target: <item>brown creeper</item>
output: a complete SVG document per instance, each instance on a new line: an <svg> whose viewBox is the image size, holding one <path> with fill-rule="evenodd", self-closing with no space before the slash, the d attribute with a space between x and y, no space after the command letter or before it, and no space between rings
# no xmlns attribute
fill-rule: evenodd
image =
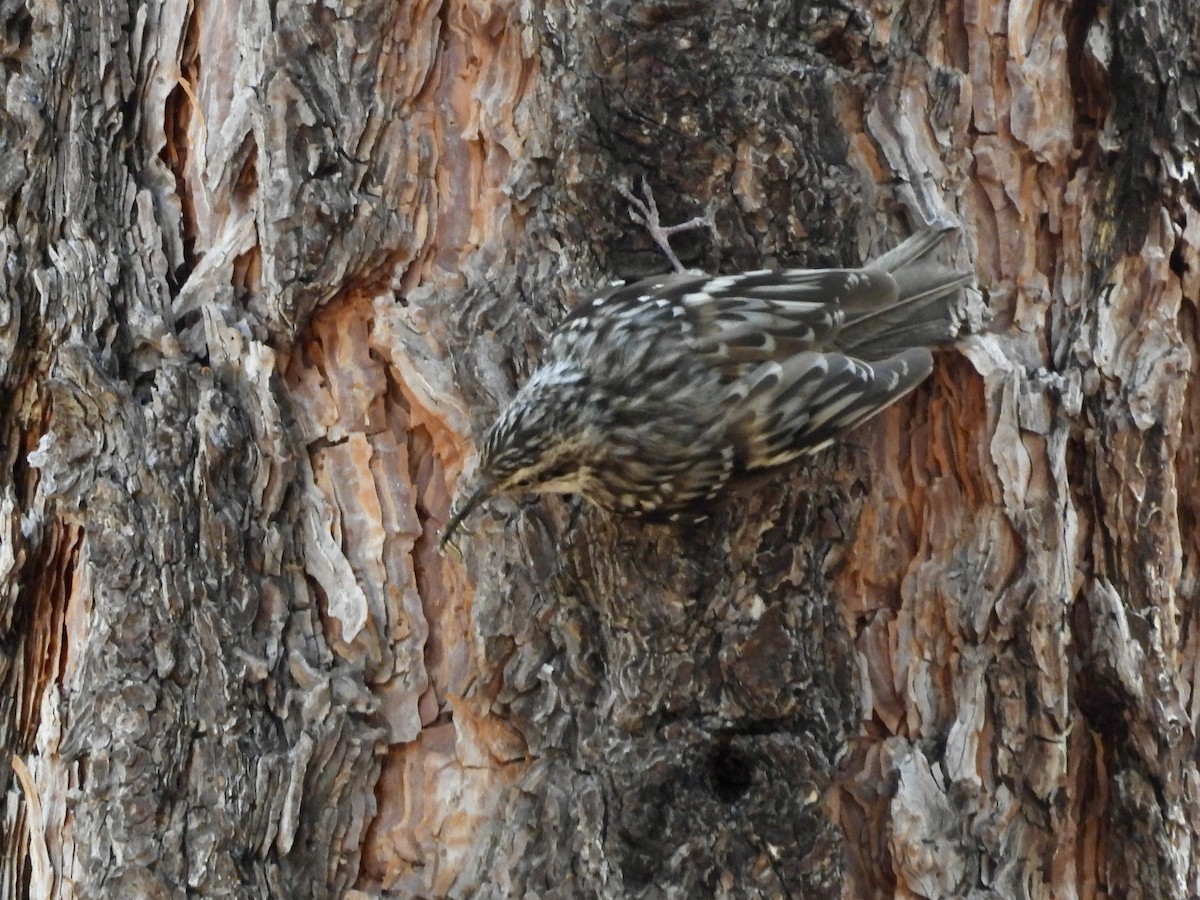
<svg viewBox="0 0 1200 900"><path fill-rule="evenodd" d="M905 395L930 374L933 362L930 347L957 337L963 286L972 278L927 259L947 231L925 228L865 268L767 271L718 276L679 272L605 289L576 308L551 335L544 360L487 433L480 456L478 486L444 528L443 546L470 511L491 495L508 492L578 493L603 508L625 515L666 517L714 497L736 482L818 450Z"/></svg>

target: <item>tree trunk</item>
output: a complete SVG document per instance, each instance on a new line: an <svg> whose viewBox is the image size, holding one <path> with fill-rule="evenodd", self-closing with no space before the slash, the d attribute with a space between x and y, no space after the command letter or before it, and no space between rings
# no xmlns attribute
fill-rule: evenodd
<svg viewBox="0 0 1200 900"><path fill-rule="evenodd" d="M1200 893L1196 683L1200 669L1197 310L1200 299L1200 8L1191 0L1021 3L461 0L315 5L154 0L141 4L3 2L0 272L0 729L13 764L3 823L3 896L60 897L1187 897ZM973 266L992 324L940 355L931 381L849 440L691 524L663 526L618 519L573 499L497 500L469 520L460 556L438 553L436 535L473 466L474 443L535 365L549 328L596 285L666 268L612 186L646 176L668 221L708 213L715 228L677 239L685 263L710 270L861 263L928 221L961 222L960 264Z"/></svg>

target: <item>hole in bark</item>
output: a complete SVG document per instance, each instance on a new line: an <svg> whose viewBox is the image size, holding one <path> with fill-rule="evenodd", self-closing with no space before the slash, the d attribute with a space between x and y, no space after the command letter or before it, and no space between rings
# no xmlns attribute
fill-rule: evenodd
<svg viewBox="0 0 1200 900"><path fill-rule="evenodd" d="M27 56L32 30L32 18L26 10L22 9L9 11L6 17L0 49L4 58L4 70L11 76L18 73Z"/></svg>
<svg viewBox="0 0 1200 900"><path fill-rule="evenodd" d="M176 330L181 332L186 330L201 323L203 319L203 314L201 310L191 310L178 316L175 323Z"/></svg>
<svg viewBox="0 0 1200 900"><path fill-rule="evenodd" d="M195 245L197 233L197 223L195 206L187 176L189 159L192 153L192 121L194 116L200 115L201 133L204 125L202 114L198 109L195 87L200 81L199 34L197 17L193 15L188 22L180 52L180 71L176 85L167 98L164 109L164 133L166 141L159 155L173 173L176 183L176 195L180 203L183 253L182 270L175 275L181 285L195 265Z"/></svg>
<svg viewBox="0 0 1200 900"><path fill-rule="evenodd" d="M1177 244L1170 255L1169 264L1171 271L1175 274L1181 276L1185 275L1188 271L1188 266L1183 255L1181 246Z"/></svg>
<svg viewBox="0 0 1200 900"><path fill-rule="evenodd" d="M249 136L244 145L245 156L232 191L233 197L239 204L248 206L254 203L258 190L257 159L257 146Z"/></svg>
<svg viewBox="0 0 1200 900"><path fill-rule="evenodd" d="M711 748L707 761L707 773L712 790L721 801L727 803L734 803L746 795L753 783L754 777L753 765L744 755L725 740Z"/></svg>
<svg viewBox="0 0 1200 900"><path fill-rule="evenodd" d="M847 69L853 69L858 50L846 33L842 32L835 32L816 45L817 52L841 67Z"/></svg>
<svg viewBox="0 0 1200 900"><path fill-rule="evenodd" d="M249 296L255 296L260 293L261 279L261 249L256 245L234 259L232 282L235 294L243 303Z"/></svg>

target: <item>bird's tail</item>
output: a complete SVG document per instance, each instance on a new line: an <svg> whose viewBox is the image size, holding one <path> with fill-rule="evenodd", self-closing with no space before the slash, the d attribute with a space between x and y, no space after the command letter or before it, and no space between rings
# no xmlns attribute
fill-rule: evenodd
<svg viewBox="0 0 1200 900"><path fill-rule="evenodd" d="M869 304L845 307L846 320L838 335L838 344L845 351L859 358L870 360L883 359L913 348L930 347L952 340L959 335L965 315L965 294L961 289L973 279L973 273L955 270L930 258L929 254L955 229L942 227L922 229L870 264L868 269L889 273L897 290L883 299L873 294Z"/></svg>

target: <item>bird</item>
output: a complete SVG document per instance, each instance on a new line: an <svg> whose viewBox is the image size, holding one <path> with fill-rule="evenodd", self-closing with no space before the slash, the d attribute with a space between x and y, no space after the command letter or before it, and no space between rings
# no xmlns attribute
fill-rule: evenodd
<svg viewBox="0 0 1200 900"><path fill-rule="evenodd" d="M762 270L713 275L684 270L671 253L674 272L602 288L570 312L550 335L542 361L488 430L480 448L476 486L444 527L440 544L444 549L467 516L488 498L510 493L571 493L616 514L660 521L676 518L761 475L821 449L912 391L933 371L932 348L954 340L960 333L964 293L973 276L932 260L932 253L956 229L924 226L893 249L861 268ZM656 226L657 209L643 210ZM653 236L669 249L665 232Z"/></svg>

